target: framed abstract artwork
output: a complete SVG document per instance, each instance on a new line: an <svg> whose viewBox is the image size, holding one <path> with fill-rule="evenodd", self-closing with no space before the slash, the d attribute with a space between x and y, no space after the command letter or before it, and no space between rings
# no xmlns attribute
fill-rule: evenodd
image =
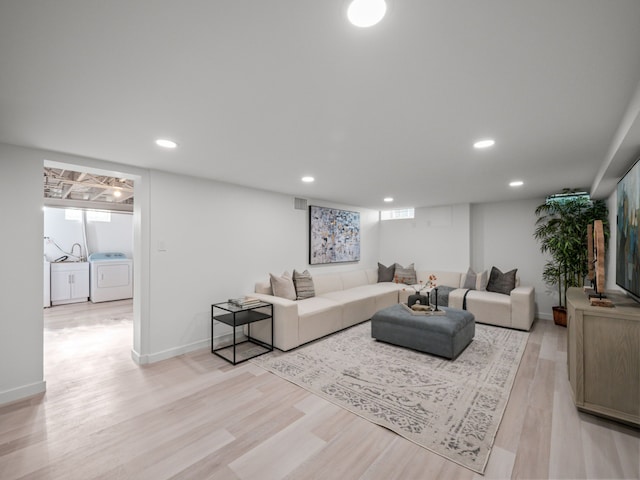
<svg viewBox="0 0 640 480"><path fill-rule="evenodd" d="M348 262L356 262L360 260L360 213L338 209L316 206L309 206L309 265Z"/></svg>
<svg viewBox="0 0 640 480"><path fill-rule="evenodd" d="M617 186L617 224L616 247L616 281L617 285L632 294L636 299L640 299L640 158L635 163L619 182Z"/></svg>

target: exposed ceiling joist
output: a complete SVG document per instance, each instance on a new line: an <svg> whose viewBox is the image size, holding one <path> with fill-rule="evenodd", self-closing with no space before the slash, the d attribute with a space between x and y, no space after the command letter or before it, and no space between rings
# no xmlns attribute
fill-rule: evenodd
<svg viewBox="0 0 640 480"><path fill-rule="evenodd" d="M45 204L51 204L50 200L55 200L55 206L61 206L59 202L65 202L69 206L78 208L81 203L87 208L97 208L118 210L115 206L126 206L125 211L131 211L134 198L134 186L132 180L96 175L85 172L77 172L68 170L44 167L44 188Z"/></svg>

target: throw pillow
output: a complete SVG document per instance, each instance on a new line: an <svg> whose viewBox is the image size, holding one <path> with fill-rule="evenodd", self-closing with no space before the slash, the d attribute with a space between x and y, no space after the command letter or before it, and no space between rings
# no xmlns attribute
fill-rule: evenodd
<svg viewBox="0 0 640 480"><path fill-rule="evenodd" d="M488 274L487 270L485 270L480 273L477 274L477 280L476 289L480 291L482 291L486 290L487 285L488 281Z"/></svg>
<svg viewBox="0 0 640 480"><path fill-rule="evenodd" d="M409 285L414 285L418 283L415 269L413 263L407 266L406 268L396 263L395 266L394 281L396 278L398 283L403 283Z"/></svg>
<svg viewBox="0 0 640 480"><path fill-rule="evenodd" d="M395 263L387 267L380 263L378 263L378 283L383 282L393 282L394 278L395 268Z"/></svg>
<svg viewBox="0 0 640 480"><path fill-rule="evenodd" d="M294 269L293 276L293 280L295 287L296 295L296 299L300 300L308 298L311 298L315 296L314 286L312 278L310 272L307 270L301 273Z"/></svg>
<svg viewBox="0 0 640 480"><path fill-rule="evenodd" d="M284 272L282 276L278 276L270 273L270 281L273 293L273 295L278 297L285 298L291 300L296 300L296 293L292 277L288 272Z"/></svg>
<svg viewBox="0 0 640 480"><path fill-rule="evenodd" d="M466 289L475 290L476 288L477 279L477 275L469 266L469 268L466 274L464 283L463 288Z"/></svg>
<svg viewBox="0 0 640 480"><path fill-rule="evenodd" d="M516 275L517 269L515 269L505 273L502 272L494 266L491 270L486 290L489 291L509 295L511 291L515 288L516 280Z"/></svg>
<svg viewBox="0 0 640 480"><path fill-rule="evenodd" d="M488 272L485 270L481 272L475 272L469 267L467 274L466 272L464 283L462 288L473 290L477 290L481 291L486 289L487 284L488 280Z"/></svg>

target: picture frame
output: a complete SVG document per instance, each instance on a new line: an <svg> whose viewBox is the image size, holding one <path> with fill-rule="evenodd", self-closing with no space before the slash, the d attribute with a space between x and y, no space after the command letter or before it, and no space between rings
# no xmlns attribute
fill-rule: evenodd
<svg viewBox="0 0 640 480"><path fill-rule="evenodd" d="M310 205L309 210L309 264L312 265L351 262L358 262L360 258L360 212Z"/></svg>
<svg viewBox="0 0 640 480"><path fill-rule="evenodd" d="M617 184L617 212L616 253L616 284L628 292L635 298L640 301L640 173L640 159L637 159L629 170Z"/></svg>

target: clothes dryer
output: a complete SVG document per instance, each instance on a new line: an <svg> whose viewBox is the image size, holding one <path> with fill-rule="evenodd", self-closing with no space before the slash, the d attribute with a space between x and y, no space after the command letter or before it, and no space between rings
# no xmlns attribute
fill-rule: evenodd
<svg viewBox="0 0 640 480"><path fill-rule="evenodd" d="M133 298L133 263L132 259L127 258L125 254L116 252L108 253L93 253L88 258L90 266L90 300L94 303Z"/></svg>

